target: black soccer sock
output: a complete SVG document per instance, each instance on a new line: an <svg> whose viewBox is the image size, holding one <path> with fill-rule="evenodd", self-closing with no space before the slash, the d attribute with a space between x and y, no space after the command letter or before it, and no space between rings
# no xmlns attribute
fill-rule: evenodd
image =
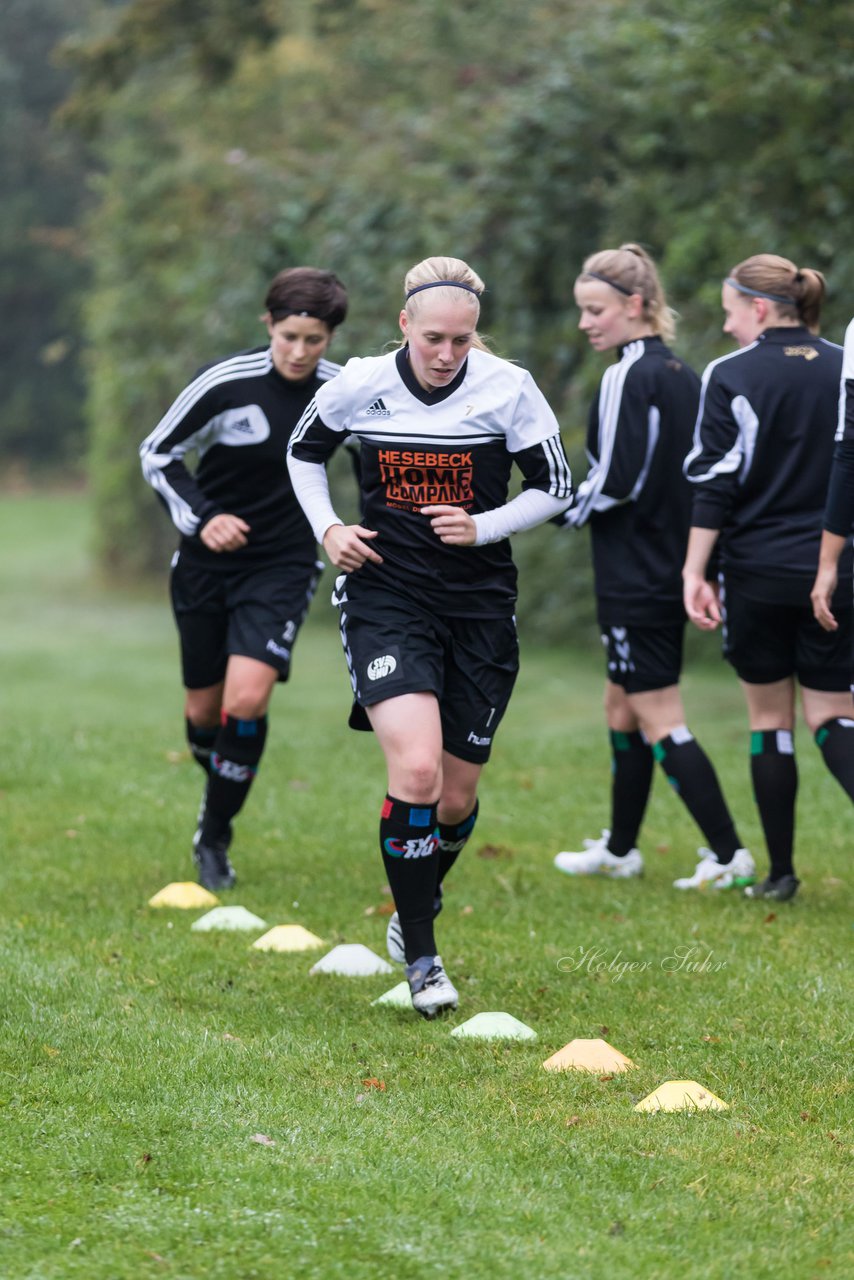
<svg viewBox="0 0 854 1280"><path fill-rule="evenodd" d="M830 719L823 723L816 732L815 739L822 753L826 766L843 788L849 797L854 801L854 719L838 717Z"/></svg>
<svg viewBox="0 0 854 1280"><path fill-rule="evenodd" d="M708 845L722 863L728 863L741 845L712 764L702 749L684 725L652 746L655 759L661 764L671 785L680 797L705 837Z"/></svg>
<svg viewBox="0 0 854 1280"><path fill-rule="evenodd" d="M754 795L763 829L770 862L770 878L776 880L787 875L793 875L793 852L798 774L791 730L752 731L750 740L751 772Z"/></svg>
<svg viewBox="0 0 854 1280"><path fill-rule="evenodd" d="M208 844L228 833L232 820L242 808L257 772L267 736L268 720L266 715L253 719L240 719L223 713L222 720L211 754L211 771L206 791L206 796L201 826L201 841Z"/></svg>
<svg viewBox="0 0 854 1280"><path fill-rule="evenodd" d="M209 778L211 772L210 757L218 731L216 727L209 728L196 725L189 718L185 718L186 735L190 751L193 757Z"/></svg>
<svg viewBox="0 0 854 1280"><path fill-rule="evenodd" d="M611 823L607 849L616 856L626 856L635 846L651 789L654 765L652 749L640 731L624 732L609 730L612 760Z"/></svg>
<svg viewBox="0 0 854 1280"><path fill-rule="evenodd" d="M472 833L478 816L479 805L476 800L474 808L467 818L457 824L438 822L438 872L437 895L441 899L442 885L447 874L456 861Z"/></svg>
<svg viewBox="0 0 854 1280"><path fill-rule="evenodd" d="M404 941L406 961L409 965L424 956L434 956L436 952L433 924L438 865L437 802L427 805L406 802L386 794L381 813L379 833L382 857L399 918Z"/></svg>

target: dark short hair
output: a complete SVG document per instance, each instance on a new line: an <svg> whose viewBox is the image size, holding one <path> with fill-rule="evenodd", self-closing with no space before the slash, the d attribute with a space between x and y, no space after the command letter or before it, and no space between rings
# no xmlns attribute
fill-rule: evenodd
<svg viewBox="0 0 854 1280"><path fill-rule="evenodd" d="M274 323L291 315L307 315L319 319L333 330L346 318L348 301L345 287L333 272L309 267L293 267L279 272L269 286L264 304Z"/></svg>

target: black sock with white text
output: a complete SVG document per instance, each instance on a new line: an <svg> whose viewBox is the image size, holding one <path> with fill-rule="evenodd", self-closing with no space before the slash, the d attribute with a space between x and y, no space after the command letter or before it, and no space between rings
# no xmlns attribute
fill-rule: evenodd
<svg viewBox="0 0 854 1280"><path fill-rule="evenodd" d="M436 948L433 928L434 908L439 862L437 824L437 803L425 804L412 803L386 795L381 814L379 834L382 857L403 934L406 963L410 964L424 956L435 956Z"/></svg>
<svg viewBox="0 0 854 1280"><path fill-rule="evenodd" d="M221 726L217 734L210 759L211 767L201 824L201 841L209 845L229 832L232 819L237 815L245 802L257 772L266 741L268 722L266 715L252 719L240 719L223 712Z"/></svg>

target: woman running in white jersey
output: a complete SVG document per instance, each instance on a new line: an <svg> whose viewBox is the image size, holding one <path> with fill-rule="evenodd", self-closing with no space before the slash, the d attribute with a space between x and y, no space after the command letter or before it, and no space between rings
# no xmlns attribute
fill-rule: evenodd
<svg viewBox="0 0 854 1280"><path fill-rule="evenodd" d="M381 808L380 848L397 910L388 930L389 954L405 964L414 1008L428 1018L457 1005L458 994L444 970L433 933L445 876L471 833L477 815L477 784L511 694L519 664L515 623L516 577L508 537L561 513L571 502L570 476L556 418L528 372L489 353L476 333L483 283L464 261L437 256L419 263L406 275L401 348L382 356L349 361L338 378L319 389L292 438L289 463L295 492L330 560L343 571L334 594L355 697L351 725L374 729L386 758L389 786ZM330 505L324 463L349 432L360 441L363 496L363 524L345 526ZM523 475L522 492L508 502L508 485L514 461Z"/></svg>

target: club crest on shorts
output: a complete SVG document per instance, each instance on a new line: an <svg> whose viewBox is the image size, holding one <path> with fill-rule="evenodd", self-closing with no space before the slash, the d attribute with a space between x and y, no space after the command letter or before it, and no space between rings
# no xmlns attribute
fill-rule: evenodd
<svg viewBox="0 0 854 1280"><path fill-rule="evenodd" d="M386 654L375 658L368 664L367 671L368 678L372 681L380 680L389 676L397 669L397 660L390 654Z"/></svg>

